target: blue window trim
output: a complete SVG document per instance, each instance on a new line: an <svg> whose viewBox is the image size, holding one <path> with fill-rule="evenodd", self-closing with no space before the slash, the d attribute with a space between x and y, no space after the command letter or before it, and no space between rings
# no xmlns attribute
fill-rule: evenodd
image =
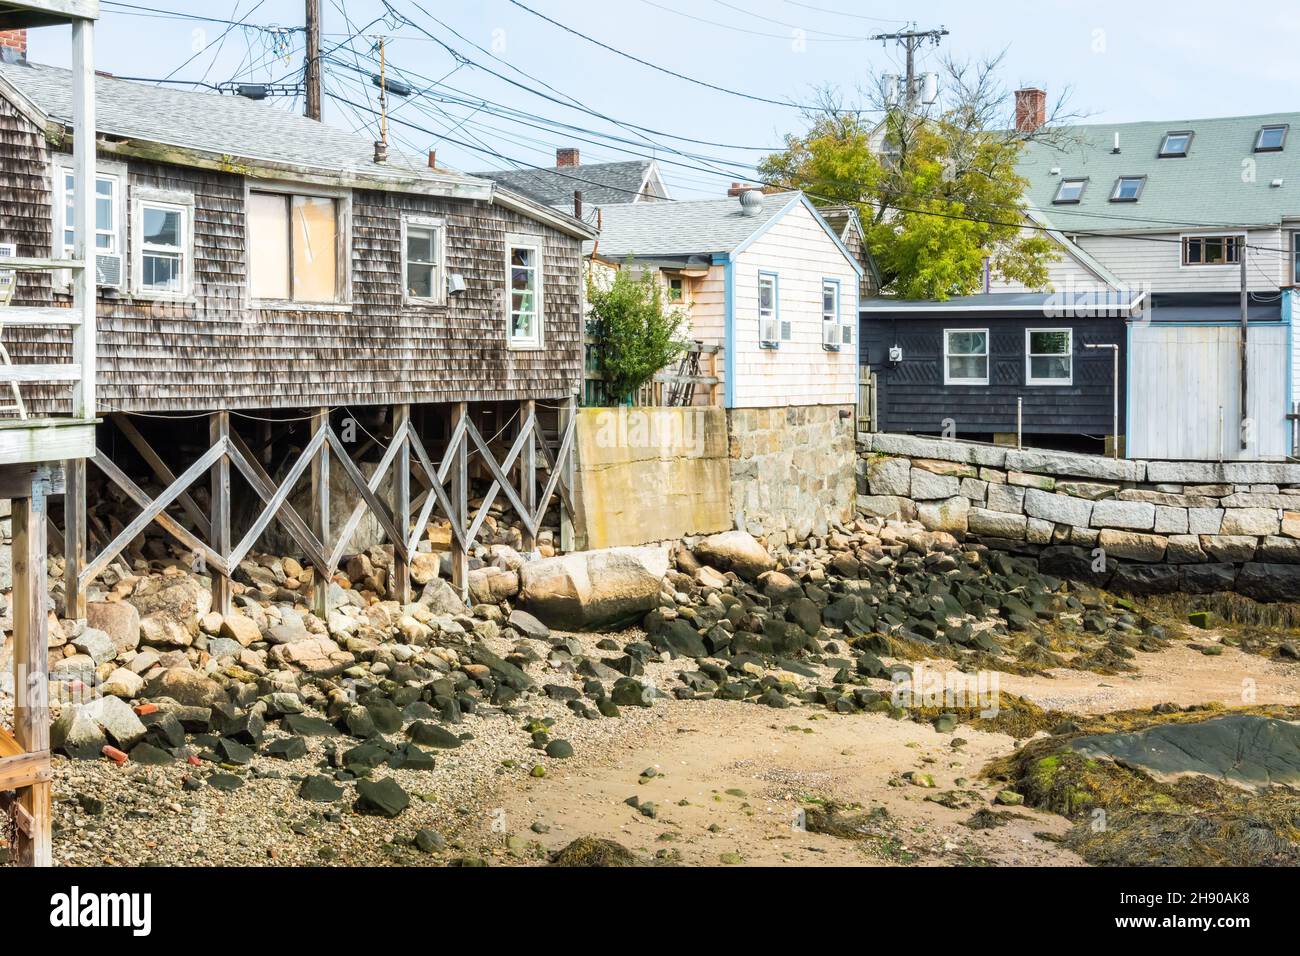
<svg viewBox="0 0 1300 956"><path fill-rule="evenodd" d="M784 340L781 335L782 330L780 300L780 275L776 271L760 269L758 273L757 300L759 304L756 310L756 317L758 324L758 339L760 348L769 349L777 349ZM761 295L762 282L765 277L770 277L773 281L774 317L777 335L773 341L765 341L762 336Z"/></svg>
<svg viewBox="0 0 1300 956"><path fill-rule="evenodd" d="M821 292L824 297L825 286L832 283L835 287L835 324L842 327L844 325L841 281L837 278L823 276L821 282ZM822 349L837 352L841 350L841 345L830 346L825 343L825 314L823 310L822 315Z"/></svg>
<svg viewBox="0 0 1300 956"><path fill-rule="evenodd" d="M723 266L724 284L724 407L729 408L735 407L735 330L736 326L735 305L735 263L727 254L715 254L712 261Z"/></svg>

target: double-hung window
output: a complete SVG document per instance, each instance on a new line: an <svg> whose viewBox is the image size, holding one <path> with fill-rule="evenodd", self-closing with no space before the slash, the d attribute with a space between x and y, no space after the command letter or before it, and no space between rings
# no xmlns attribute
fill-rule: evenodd
<svg viewBox="0 0 1300 956"><path fill-rule="evenodd" d="M92 219L97 284L101 287L121 288L123 279L123 250L125 245L123 219L126 182L125 166L101 161L97 170L95 199ZM56 205L53 255L70 259L74 256L75 179L73 165L68 161L57 161L55 169ZM71 274L61 274L58 281L62 285L70 284Z"/></svg>
<svg viewBox="0 0 1300 956"><path fill-rule="evenodd" d="M758 276L758 318L760 346L766 348L777 348L782 338L788 338L788 335L783 336L779 318L778 285L778 277L775 273L760 272Z"/></svg>
<svg viewBox="0 0 1300 956"><path fill-rule="evenodd" d="M407 301L414 304L437 305L445 303L446 289L444 246L444 224L442 219L417 216L409 216L403 219L403 260L404 294Z"/></svg>
<svg viewBox="0 0 1300 956"><path fill-rule="evenodd" d="M348 274L345 211L346 200L332 195L313 195L255 188L248 192L247 215L249 286L251 299L263 302L305 304L334 304L347 302Z"/></svg>
<svg viewBox="0 0 1300 956"><path fill-rule="evenodd" d="M188 194L137 187L133 193L132 250L133 294L146 298L179 299L191 295L193 276L193 197Z"/></svg>
<svg viewBox="0 0 1300 956"><path fill-rule="evenodd" d="M1072 329L1026 329L1026 384L1031 386L1050 385L1072 385Z"/></svg>
<svg viewBox="0 0 1300 956"><path fill-rule="evenodd" d="M511 348L540 348L543 343L543 246L541 238L536 236L514 235L506 238L507 313L507 341Z"/></svg>
<svg viewBox="0 0 1300 956"><path fill-rule="evenodd" d="M839 350L841 343L840 286L838 280L830 279L823 279L822 286L822 346L828 350Z"/></svg>
<svg viewBox="0 0 1300 956"><path fill-rule="evenodd" d="M944 385L976 385L985 386L989 384L989 333L987 329L958 329L944 331Z"/></svg>

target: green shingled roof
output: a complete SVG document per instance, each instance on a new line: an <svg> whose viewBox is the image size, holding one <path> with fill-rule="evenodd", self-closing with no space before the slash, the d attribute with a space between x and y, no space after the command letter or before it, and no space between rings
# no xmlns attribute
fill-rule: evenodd
<svg viewBox="0 0 1300 956"><path fill-rule="evenodd" d="M1300 112L1208 119L1071 126L1061 147L1031 142L1023 152L1018 171L1031 182L1026 197L1057 229L1067 232L1175 231L1199 227L1278 224L1283 218L1300 217ZM1283 151L1254 153L1255 136L1263 125L1290 125ZM1180 158L1161 158L1157 155L1166 132L1192 130L1194 134L1187 156ZM1138 202L1110 202L1112 191L1119 176L1147 177ZM1085 177L1089 180L1078 205L1053 204L1061 179ZM1115 133L1119 133L1120 153L1113 153ZM1253 178L1243 178L1251 166L1242 161L1253 161ZM1281 187L1270 186L1273 179L1283 179Z"/></svg>

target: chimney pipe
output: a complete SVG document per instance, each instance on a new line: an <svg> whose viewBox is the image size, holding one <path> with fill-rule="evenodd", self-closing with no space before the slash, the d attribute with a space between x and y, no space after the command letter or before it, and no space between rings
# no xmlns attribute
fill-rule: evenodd
<svg viewBox="0 0 1300 956"><path fill-rule="evenodd" d="M1042 89L1030 87L1015 90L1015 126L1017 131L1029 133L1034 132L1046 122L1046 92Z"/></svg>
<svg viewBox="0 0 1300 956"><path fill-rule="evenodd" d="M0 61L10 63L27 64L27 29L0 32Z"/></svg>
<svg viewBox="0 0 1300 956"><path fill-rule="evenodd" d="M382 140L377 140L374 144L374 163L379 164L387 163L388 158L388 148L386 143Z"/></svg>
<svg viewBox="0 0 1300 956"><path fill-rule="evenodd" d="M436 150L430 149L428 152L428 165L430 169L437 169L436 158Z"/></svg>
<svg viewBox="0 0 1300 956"><path fill-rule="evenodd" d="M576 167L580 165L580 157L578 148L558 148L556 151L556 168L572 167Z"/></svg>
<svg viewBox="0 0 1300 956"><path fill-rule="evenodd" d="M573 196L573 214L576 219L581 219L583 211L583 193L579 190L575 190Z"/></svg>

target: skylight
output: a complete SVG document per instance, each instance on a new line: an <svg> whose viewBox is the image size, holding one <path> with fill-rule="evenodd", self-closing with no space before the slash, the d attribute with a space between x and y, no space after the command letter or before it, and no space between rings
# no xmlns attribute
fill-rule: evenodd
<svg viewBox="0 0 1300 956"><path fill-rule="evenodd" d="M1053 200L1053 204L1071 204L1079 202L1087 182L1087 178L1067 178L1061 180L1056 194Z"/></svg>
<svg viewBox="0 0 1300 956"><path fill-rule="evenodd" d="M1188 152L1193 135L1193 131L1171 131L1166 134L1161 144L1158 154L1160 158L1170 158L1185 157Z"/></svg>
<svg viewBox="0 0 1300 956"><path fill-rule="evenodd" d="M1136 202L1139 198L1146 180L1146 176L1121 176L1117 180L1110 198L1111 202Z"/></svg>
<svg viewBox="0 0 1300 956"><path fill-rule="evenodd" d="M1254 152L1283 151L1289 125L1281 124L1279 125L1268 125L1261 128L1257 135L1254 148Z"/></svg>

